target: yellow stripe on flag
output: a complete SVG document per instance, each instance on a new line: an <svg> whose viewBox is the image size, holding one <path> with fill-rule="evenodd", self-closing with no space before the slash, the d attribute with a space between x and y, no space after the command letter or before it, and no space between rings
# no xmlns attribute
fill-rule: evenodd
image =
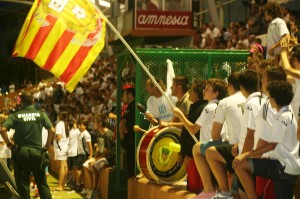
<svg viewBox="0 0 300 199"><path fill-rule="evenodd" d="M105 36L106 28L104 20L102 23L102 31L101 31L103 34L99 40L92 48L89 54L84 61L80 67L69 81L65 86L68 91L71 92L73 91L76 85L84 75L92 64L98 55L99 53L103 48L105 44L105 39L103 39Z"/></svg>
<svg viewBox="0 0 300 199"><path fill-rule="evenodd" d="M34 2L28 14L22 27L16 42L15 47L13 54L17 53L19 57L20 55L21 57L20 52L23 56L24 54L22 51L21 53L21 48L24 44L23 40L26 35L25 35L29 27L28 27L31 20L32 16L34 12L37 7L38 3L38 1L34 1ZM26 52L24 53L26 54Z"/></svg>
<svg viewBox="0 0 300 199"><path fill-rule="evenodd" d="M68 46L66 48L64 52L57 61L53 67L50 71L51 73L55 74L55 76L59 78L61 75L65 70L79 49L80 49L81 45L77 44L79 43L70 42ZM75 34L73 40L76 41L76 40L81 41L85 39L86 38L82 36L79 34Z"/></svg>
<svg viewBox="0 0 300 199"><path fill-rule="evenodd" d="M103 48L105 43L105 22L101 20L100 15L90 0L69 0L65 1L47 0L35 0L33 5L25 21L16 43L13 55L31 59L42 68L49 71L59 78L65 81L67 90L71 92L90 67Z"/></svg>
<svg viewBox="0 0 300 199"><path fill-rule="evenodd" d="M60 23L55 23L54 27L51 30L47 37L44 41L42 46L35 59L34 58L34 62L41 66L43 66L47 60L47 59L52 51L58 40L66 29L59 24Z"/></svg>

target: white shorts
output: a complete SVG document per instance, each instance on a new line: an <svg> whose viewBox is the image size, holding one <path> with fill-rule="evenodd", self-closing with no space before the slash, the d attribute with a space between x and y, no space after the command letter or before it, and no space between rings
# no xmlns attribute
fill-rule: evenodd
<svg viewBox="0 0 300 199"><path fill-rule="evenodd" d="M54 159L57 160L67 160L67 158L68 146L64 146L66 147L61 147L61 151L60 149L55 149L55 154Z"/></svg>
<svg viewBox="0 0 300 199"><path fill-rule="evenodd" d="M96 168L98 172L99 171L100 171L101 168L106 165L109 165L109 163L106 158L101 158L95 161L95 158L90 158L90 159L86 161L86 162L82 165L86 168L90 170L92 170L92 167Z"/></svg>

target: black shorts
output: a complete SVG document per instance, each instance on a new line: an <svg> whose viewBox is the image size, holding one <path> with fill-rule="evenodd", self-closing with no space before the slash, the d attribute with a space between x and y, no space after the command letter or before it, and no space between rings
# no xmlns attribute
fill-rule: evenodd
<svg viewBox="0 0 300 199"><path fill-rule="evenodd" d="M80 154L76 156L75 159L74 163L74 167L76 167L80 169L83 167L83 164L88 158L86 154Z"/></svg>
<svg viewBox="0 0 300 199"><path fill-rule="evenodd" d="M75 162L76 156L72 157L69 157L67 158L68 170L70 170L74 169L75 165Z"/></svg>
<svg viewBox="0 0 300 199"><path fill-rule="evenodd" d="M234 145L228 144L225 144L221 145L215 146L216 149L224 159L226 163L226 165L225 165L227 170L231 173L235 173L234 169L232 167L232 163L235 157L233 156L231 152Z"/></svg>
<svg viewBox="0 0 300 199"><path fill-rule="evenodd" d="M288 174L284 172L285 168L278 160L269 159L265 159L249 158L248 161L251 172L255 175L265 178L272 179L274 184L274 191L275 189L276 198L280 198L291 199L293 198L293 186L297 178L297 176Z"/></svg>

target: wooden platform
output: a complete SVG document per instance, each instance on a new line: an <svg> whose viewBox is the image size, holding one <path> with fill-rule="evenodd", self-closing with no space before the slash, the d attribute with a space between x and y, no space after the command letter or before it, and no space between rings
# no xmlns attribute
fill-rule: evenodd
<svg viewBox="0 0 300 199"><path fill-rule="evenodd" d="M186 190L186 185L180 184L169 185L159 184L142 177L143 178L130 178L128 181L128 199L142 199L140 198L147 199L187 199L191 198L195 196L195 194L190 192Z"/></svg>

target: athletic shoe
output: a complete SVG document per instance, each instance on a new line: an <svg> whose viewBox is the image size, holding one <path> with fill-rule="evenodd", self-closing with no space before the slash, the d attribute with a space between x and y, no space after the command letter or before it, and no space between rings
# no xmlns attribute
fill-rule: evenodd
<svg viewBox="0 0 300 199"><path fill-rule="evenodd" d="M94 191L93 192L91 196L90 199L96 199L98 194L98 190L96 190Z"/></svg>
<svg viewBox="0 0 300 199"><path fill-rule="evenodd" d="M88 190L84 188L83 188L80 193L82 195L87 194Z"/></svg>
<svg viewBox="0 0 300 199"><path fill-rule="evenodd" d="M203 191L201 193L197 195L193 198L190 199L211 199L217 194L214 192L209 192L207 193Z"/></svg>
<svg viewBox="0 0 300 199"><path fill-rule="evenodd" d="M214 197L211 198L214 199L233 199L233 196L232 195L228 196L225 196L221 193L217 193L217 195L216 193Z"/></svg>
<svg viewBox="0 0 300 199"><path fill-rule="evenodd" d="M90 188L87 192L86 197L86 199L90 199L93 192L92 188L91 190Z"/></svg>

